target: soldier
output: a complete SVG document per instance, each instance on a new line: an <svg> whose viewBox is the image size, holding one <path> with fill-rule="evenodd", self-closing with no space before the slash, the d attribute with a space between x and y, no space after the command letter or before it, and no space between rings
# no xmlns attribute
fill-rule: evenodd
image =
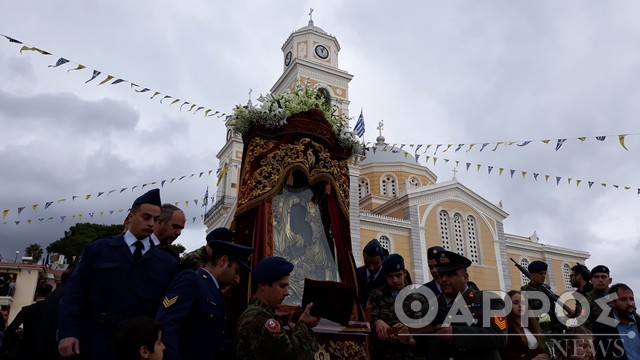
<svg viewBox="0 0 640 360"><path fill-rule="evenodd" d="M130 222L129 230L124 234L108 238L102 238L89 243L84 248L81 259L68 282L59 305L59 322L58 337L61 339L58 348L63 358L79 354L81 358L94 360L113 359L112 343L116 324L125 319L137 316L154 317L161 303L166 289L177 272L178 264L173 257L151 244L150 237L160 217L161 203L159 189L152 189L135 200L128 215Z"/></svg>
<svg viewBox="0 0 640 360"><path fill-rule="evenodd" d="M188 359L215 359L222 358L223 351L232 352L229 348L236 344L228 344L225 350L224 334L226 318L225 307L221 290L239 282L239 274L242 268L249 270L248 257L254 252L253 248L218 240L209 242L212 252L211 256L204 267L196 271L186 270L179 274L174 280L168 290L156 318L162 323L163 342L166 346L165 353L165 359L169 360Z"/></svg>
<svg viewBox="0 0 640 360"><path fill-rule="evenodd" d="M311 304L307 305L297 323L289 322L290 337L284 330L280 321L276 319L276 310L288 294L289 276L295 265L280 257L269 257L263 259L254 266L252 273L252 287L254 291L254 297L250 300L247 308L241 315L238 321L238 331L237 358L241 360L250 359L313 359L319 346L311 329L318 324L319 318L310 315Z"/></svg>
<svg viewBox="0 0 640 360"><path fill-rule="evenodd" d="M538 286L543 286L550 290L550 287L545 282L548 266L545 262L537 260L530 263L527 268L530 274L530 282L527 284L522 286L520 290L529 292L540 291ZM567 327L559 321L555 312L555 301L548 297L550 306L547 313L550 319L550 324L541 324L545 332L550 333L561 334ZM541 309L543 302L538 299L528 299L528 308L531 310L537 310ZM525 298L527 294L523 294Z"/></svg>
<svg viewBox="0 0 640 360"><path fill-rule="evenodd" d="M456 360L473 359L500 360L499 350L505 347L507 338L505 331L507 326L505 317L496 316L485 319L483 315L483 292L473 290L467 285L468 279L467 268L471 265L471 261L462 255L445 250L438 253L436 260L442 293L438 296L437 315L434 324L438 324L435 331L437 338L432 341L427 359L446 359L455 358ZM503 309L505 303L499 299L491 299L490 309ZM469 311L473 319L464 317L465 311ZM463 316L464 320L460 321L455 320L456 315Z"/></svg>
<svg viewBox="0 0 640 360"><path fill-rule="evenodd" d="M207 244L185 255L180 264L180 269L183 270L189 269L194 270L204 267L212 253L209 243L212 241L217 240L228 242L232 242L235 234L234 232L224 227L213 229L206 237Z"/></svg>
<svg viewBox="0 0 640 360"><path fill-rule="evenodd" d="M367 243L367 244L363 250L363 255L364 265L357 269L357 278L358 288L361 306L365 308L367 304L368 297L373 290L384 285L385 281L380 274L381 269L384 258L384 249L377 239L373 239Z"/></svg>
<svg viewBox="0 0 640 360"><path fill-rule="evenodd" d="M403 326L395 312L394 305L397 295L405 286L405 270L404 259L398 254L391 254L384 259L381 270L381 275L385 280L385 285L372 291L369 297L367 309L371 326L375 331L374 349L372 353L372 359L414 359L413 349L417 344L411 336L398 336L393 330L399 331ZM421 312L411 312L411 305L413 301L420 301L421 297L417 294L410 294L403 302L405 313L413 318L421 318Z"/></svg>
<svg viewBox="0 0 640 360"><path fill-rule="evenodd" d="M610 271L608 267L604 265L598 265L593 268L590 273L590 280L593 286L593 289L585 295L590 305L590 312L587 320L584 325L588 330L593 331L593 327L594 323L603 311L602 307L595 302L602 297L607 295L607 291L612 281L610 277Z"/></svg>
<svg viewBox="0 0 640 360"><path fill-rule="evenodd" d="M439 279L437 269L436 271L437 264L436 257L439 252L445 250L442 246L433 246L428 249L427 252L428 266L430 273L432 277L432 280L424 284L427 287L436 295L439 295L441 292L441 288L438 279Z"/></svg>

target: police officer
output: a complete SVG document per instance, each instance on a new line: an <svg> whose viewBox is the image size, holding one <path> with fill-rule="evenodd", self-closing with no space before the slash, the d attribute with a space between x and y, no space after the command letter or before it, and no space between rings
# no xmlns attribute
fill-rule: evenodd
<svg viewBox="0 0 640 360"><path fill-rule="evenodd" d="M216 240L228 242L232 242L235 234L234 232L224 227L213 229L206 237L206 245L186 254L180 263L180 269L183 270L189 269L194 270L204 267L212 253L211 249L210 242Z"/></svg>
<svg viewBox="0 0 640 360"><path fill-rule="evenodd" d="M116 324L125 319L138 316L154 317L161 303L166 289L177 272L178 264L172 256L151 244L150 237L156 224L159 220L161 203L159 189L152 189L135 200L127 217L130 221L129 229L123 234L108 238L103 238L90 242L84 247L81 259L67 284L59 305L58 316L59 321L58 336L61 340L58 347L60 354L65 357L79 354L81 358L94 360L113 359L112 343Z"/></svg>
<svg viewBox="0 0 640 360"><path fill-rule="evenodd" d="M465 257L456 253L445 250L439 252L436 258L442 292L438 297L437 309L430 309L430 311L438 310L434 324L438 324L435 331L436 337L430 345L428 359L485 359L489 360L500 359L499 350L505 346L507 338L505 333L507 326L505 318L500 316L483 316L483 292L474 290L467 285L468 279L467 268L471 265L471 261ZM497 299L490 299L490 309L503 309L504 301Z"/></svg>
<svg viewBox="0 0 640 360"><path fill-rule="evenodd" d="M156 318L163 323L162 332L163 342L166 347L164 355L166 360L177 360L220 359L225 350L224 335L226 316L222 290L239 282L239 275L242 268L249 270L248 257L254 252L253 248L218 240L209 241L212 254L204 267L196 271L186 270L180 273L175 279L168 290Z"/></svg>
<svg viewBox="0 0 640 360"><path fill-rule="evenodd" d="M368 297L373 290L382 286L386 283L384 279L380 274L382 265L384 258L385 250L377 239L371 239L363 249L363 255L364 265L357 269L357 279L360 301L362 308L366 308Z"/></svg>
<svg viewBox="0 0 640 360"><path fill-rule="evenodd" d="M285 332L281 321L277 320L275 311L289 294L289 276L295 265L280 257L269 257L263 259L254 266L252 273L252 287L254 291L254 297L250 300L247 308L241 315L238 321L237 359L243 360L250 359L312 359L319 346L311 329L318 324L319 318L310 315L311 304L307 305L297 323L289 322L290 336Z"/></svg>
<svg viewBox="0 0 640 360"><path fill-rule="evenodd" d="M584 325L591 331L593 331L594 325L600 315L603 311L602 307L595 301L606 295L612 281L609 268L604 265L597 265L590 271L590 280L593 286L593 289L585 295L590 305L590 310L588 318Z"/></svg>
<svg viewBox="0 0 640 360"><path fill-rule="evenodd" d="M385 284L381 287L373 290L369 297L367 308L368 319L375 333L374 349L372 353L372 359L414 359L413 349L416 344L414 339L409 336L396 336L400 329L404 326L399 319L395 312L394 305L397 295L405 287L406 275L404 260L399 254L391 254L383 260L380 276L385 280ZM410 294L403 300L403 307L406 315L416 319L421 318L421 313L412 311L411 304L415 301L420 301L424 298L417 294Z"/></svg>

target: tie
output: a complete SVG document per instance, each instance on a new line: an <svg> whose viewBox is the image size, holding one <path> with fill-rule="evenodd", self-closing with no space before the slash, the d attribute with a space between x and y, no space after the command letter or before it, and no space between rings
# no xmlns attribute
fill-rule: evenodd
<svg viewBox="0 0 640 360"><path fill-rule="evenodd" d="M368 280L368 286L372 286L374 282L375 276L375 274L371 273L370 274Z"/></svg>
<svg viewBox="0 0 640 360"><path fill-rule="evenodd" d="M144 244L139 240L138 240L133 244L135 247L135 251L134 249L133 256L134 262L136 262L140 260L142 256L142 251L144 247Z"/></svg>

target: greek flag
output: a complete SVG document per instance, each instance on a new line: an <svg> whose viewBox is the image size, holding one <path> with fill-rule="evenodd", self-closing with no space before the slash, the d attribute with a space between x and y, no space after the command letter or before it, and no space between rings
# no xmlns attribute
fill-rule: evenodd
<svg viewBox="0 0 640 360"><path fill-rule="evenodd" d="M357 136L362 138L365 132L365 127L362 109L358 119L356 123L353 131L356 132Z"/></svg>

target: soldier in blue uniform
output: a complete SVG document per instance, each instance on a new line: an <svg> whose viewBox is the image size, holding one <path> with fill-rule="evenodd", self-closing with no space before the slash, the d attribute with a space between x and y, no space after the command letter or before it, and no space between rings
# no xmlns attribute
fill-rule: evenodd
<svg viewBox="0 0 640 360"><path fill-rule="evenodd" d="M208 241L212 254L203 268L196 270L186 270L180 273L172 283L157 314L157 319L163 323L162 335L165 346L165 360L175 360L222 359L223 355L233 351L234 344L225 344L225 330L226 314L222 290L239 282L239 275L242 268L249 270L248 257L254 252L254 248L219 240Z"/></svg>
<svg viewBox="0 0 640 360"><path fill-rule="evenodd" d="M174 258L151 243L150 237L159 218L161 203L159 189L153 189L135 200L127 217L130 223L129 229L123 234L108 238L102 238L85 245L81 259L69 280L59 306L58 317L59 321L58 338L61 339L58 348L63 358L79 354L81 359L101 360L114 360L112 346L116 324L124 319L140 316L154 317L162 301L166 289L177 272L178 264Z"/></svg>
<svg viewBox="0 0 640 360"><path fill-rule="evenodd" d="M384 258L385 250L377 239L371 239L363 249L363 255L364 265L357 269L357 280L360 302L363 309L366 308L369 295L373 290L382 286L386 283L384 277L380 275Z"/></svg>

